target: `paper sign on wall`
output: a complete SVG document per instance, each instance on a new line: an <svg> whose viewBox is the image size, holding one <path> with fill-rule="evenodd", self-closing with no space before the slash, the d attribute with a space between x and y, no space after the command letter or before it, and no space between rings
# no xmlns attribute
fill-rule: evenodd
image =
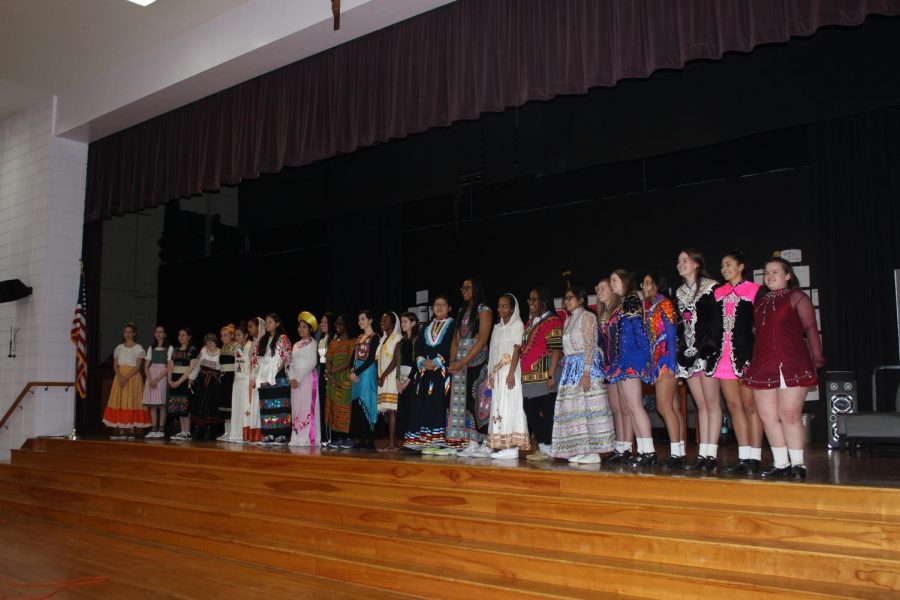
<svg viewBox="0 0 900 600"><path fill-rule="evenodd" d="M800 288L806 288L810 287L810 267L807 265L794 265L794 271L797 277L797 282Z"/></svg>

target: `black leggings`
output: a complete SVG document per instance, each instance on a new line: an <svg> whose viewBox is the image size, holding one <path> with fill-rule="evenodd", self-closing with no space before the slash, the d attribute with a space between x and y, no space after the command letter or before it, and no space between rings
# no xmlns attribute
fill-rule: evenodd
<svg viewBox="0 0 900 600"><path fill-rule="evenodd" d="M545 444L551 444L556 397L556 392L542 396L524 399L523 406L526 414L529 430L532 433L536 436L538 443Z"/></svg>

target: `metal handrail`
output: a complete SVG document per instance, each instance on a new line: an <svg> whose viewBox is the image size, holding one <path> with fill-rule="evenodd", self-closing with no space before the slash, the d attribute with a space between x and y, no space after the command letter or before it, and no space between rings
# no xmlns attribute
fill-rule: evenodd
<svg viewBox="0 0 900 600"><path fill-rule="evenodd" d="M28 393L35 387L43 387L45 391L52 387L65 387L67 392L69 388L76 386L74 382L55 382L33 381L27 383L0 421L0 429L2 429Z"/></svg>
<svg viewBox="0 0 900 600"><path fill-rule="evenodd" d="M872 399L872 413L877 413L877 402L876 377L879 371L886 370L900 370L900 365L884 365L874 368L873 370L871 381Z"/></svg>

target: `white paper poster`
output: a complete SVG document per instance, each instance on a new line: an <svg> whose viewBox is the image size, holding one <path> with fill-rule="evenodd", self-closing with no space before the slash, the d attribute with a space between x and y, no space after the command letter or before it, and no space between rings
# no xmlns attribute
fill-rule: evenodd
<svg viewBox="0 0 900 600"><path fill-rule="evenodd" d="M794 265L794 271L797 277L799 287L804 288L810 288L810 267L807 265Z"/></svg>

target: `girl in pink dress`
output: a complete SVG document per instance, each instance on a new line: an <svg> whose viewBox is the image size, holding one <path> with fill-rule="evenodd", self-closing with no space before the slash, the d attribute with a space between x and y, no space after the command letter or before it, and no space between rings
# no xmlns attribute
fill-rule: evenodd
<svg viewBox="0 0 900 600"><path fill-rule="evenodd" d="M740 379L750 361L754 344L753 321L753 306L760 293L760 285L745 279L745 262L743 254L733 250L721 259L721 272L726 282L714 289L714 296L721 310L722 324L721 328L722 340L721 350L714 364L713 375L719 382L730 414L738 444L738 462L722 469L722 473L756 473L760 468L763 431L762 423L757 413L751 389L740 385Z"/></svg>

